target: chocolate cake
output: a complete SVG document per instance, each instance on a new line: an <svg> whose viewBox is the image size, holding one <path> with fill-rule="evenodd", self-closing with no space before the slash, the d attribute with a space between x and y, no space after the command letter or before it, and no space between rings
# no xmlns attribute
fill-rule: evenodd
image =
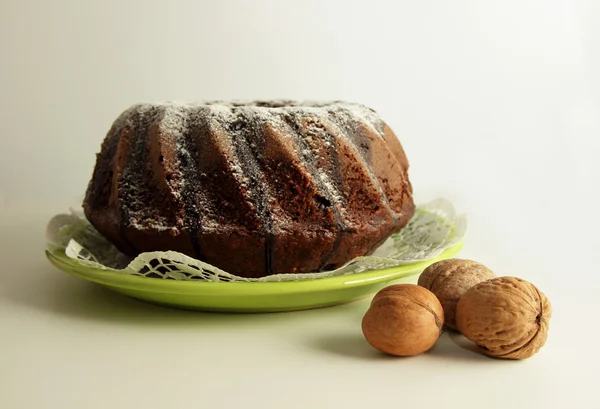
<svg viewBox="0 0 600 409"><path fill-rule="evenodd" d="M210 102L194 104L138 104L125 111L114 123L102 145L84 203L84 212L90 223L122 252L132 256L149 251L175 250L240 276L255 277L281 273L304 273L334 269L358 256L370 254L390 236L407 224L414 212L411 186L407 173L409 165L401 144L392 131L373 110L359 104L345 103L302 103L291 101L258 101L254 102Z"/></svg>

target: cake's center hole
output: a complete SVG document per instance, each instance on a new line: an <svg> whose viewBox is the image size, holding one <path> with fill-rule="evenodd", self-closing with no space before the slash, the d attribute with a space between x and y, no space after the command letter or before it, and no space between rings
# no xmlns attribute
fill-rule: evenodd
<svg viewBox="0 0 600 409"><path fill-rule="evenodd" d="M272 101L254 101L253 105L261 107L274 108L276 108L291 107L299 105L293 101L285 100L274 100Z"/></svg>

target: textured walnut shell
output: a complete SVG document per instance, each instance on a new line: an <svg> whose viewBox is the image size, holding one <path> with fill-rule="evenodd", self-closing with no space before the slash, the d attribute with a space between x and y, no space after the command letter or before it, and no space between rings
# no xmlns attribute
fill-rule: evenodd
<svg viewBox="0 0 600 409"><path fill-rule="evenodd" d="M456 259L447 259L433 264L423 271L418 280L418 285L428 289L436 295L440 302L444 310L445 324L448 328L456 329L455 316L456 305L463 294L469 289L480 282L496 277L494 273L482 264L470 260Z"/></svg>
<svg viewBox="0 0 600 409"><path fill-rule="evenodd" d="M541 347L545 344L551 315L551 306L548 299L532 284L522 279L511 277L500 277L479 283L466 292L459 300L456 311L456 321L459 331L467 338L476 343L485 354L499 358L518 359L526 359L538 352Z"/></svg>
<svg viewBox="0 0 600 409"><path fill-rule="evenodd" d="M428 350L434 345L441 333L444 319L442 306L433 293L426 289L412 284L400 284L385 288L375 295L369 308L362 321L362 331L367 341L375 348L385 353L398 356L409 356L419 354Z"/></svg>

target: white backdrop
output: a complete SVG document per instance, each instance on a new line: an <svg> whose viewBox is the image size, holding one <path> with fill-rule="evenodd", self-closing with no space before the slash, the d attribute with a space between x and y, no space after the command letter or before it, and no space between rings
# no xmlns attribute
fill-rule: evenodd
<svg viewBox="0 0 600 409"><path fill-rule="evenodd" d="M600 288L600 272L591 257L599 252L598 224L600 134L600 2L596 0L312 1L158 1L4 0L0 2L0 133L3 149L0 162L0 207L5 214L18 211L45 215L64 211L83 196L102 139L119 112L140 101L248 98L341 99L365 103L375 108L397 133L412 163L411 177L419 203L441 195L453 201L459 211L468 213L470 226L463 255L483 262L502 275L519 275L537 284L555 304L554 332L566 334L574 312L566 314L566 304L578 300L586 312L599 311L595 296ZM589 341L597 334L590 323L585 333ZM582 287L592 296L577 296Z"/></svg>
<svg viewBox="0 0 600 409"><path fill-rule="evenodd" d="M593 210L600 169L594 162L600 155L600 58L599 3L566 0L456 1L219 1L161 2L139 1L13 1L1 2L0 23L2 59L0 133L5 149L0 166L0 197L4 206L37 207L41 202L60 211L77 202L86 188L100 143L114 118L129 105L140 101L251 98L343 99L365 103L379 111L401 139L412 163L411 174L418 202L441 195L452 199L460 210L469 213L472 228L486 233L473 238L482 248L499 247L504 254L525 254L523 258L539 260L548 253L541 245L528 250L515 236L524 236L551 249L567 235L581 235L581 213ZM592 235L580 244L590 252Z"/></svg>

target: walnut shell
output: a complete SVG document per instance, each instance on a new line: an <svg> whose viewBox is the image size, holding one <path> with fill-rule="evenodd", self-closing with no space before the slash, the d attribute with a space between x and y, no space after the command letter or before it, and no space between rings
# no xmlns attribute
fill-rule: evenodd
<svg viewBox="0 0 600 409"><path fill-rule="evenodd" d="M385 353L398 356L410 356L425 352L433 346L441 334L444 318L442 306L433 293L426 289L412 284L398 284L385 288L375 295L369 308L362 321L362 331L367 341L375 348Z"/></svg>
<svg viewBox="0 0 600 409"><path fill-rule="evenodd" d="M447 259L433 264L423 271L418 280L418 285L428 289L434 293L439 300L444 310L445 324L448 328L456 329L455 316L456 305L463 294L469 289L480 282L496 277L494 273L482 264L470 260L456 259Z"/></svg>
<svg viewBox="0 0 600 409"><path fill-rule="evenodd" d="M519 278L511 277L499 277L478 284L467 291L459 300L456 311L456 319L457 327L464 336L477 344L485 354L499 358L518 359L526 359L538 352L541 347L545 344L551 315L551 306L549 300L532 284Z"/></svg>

